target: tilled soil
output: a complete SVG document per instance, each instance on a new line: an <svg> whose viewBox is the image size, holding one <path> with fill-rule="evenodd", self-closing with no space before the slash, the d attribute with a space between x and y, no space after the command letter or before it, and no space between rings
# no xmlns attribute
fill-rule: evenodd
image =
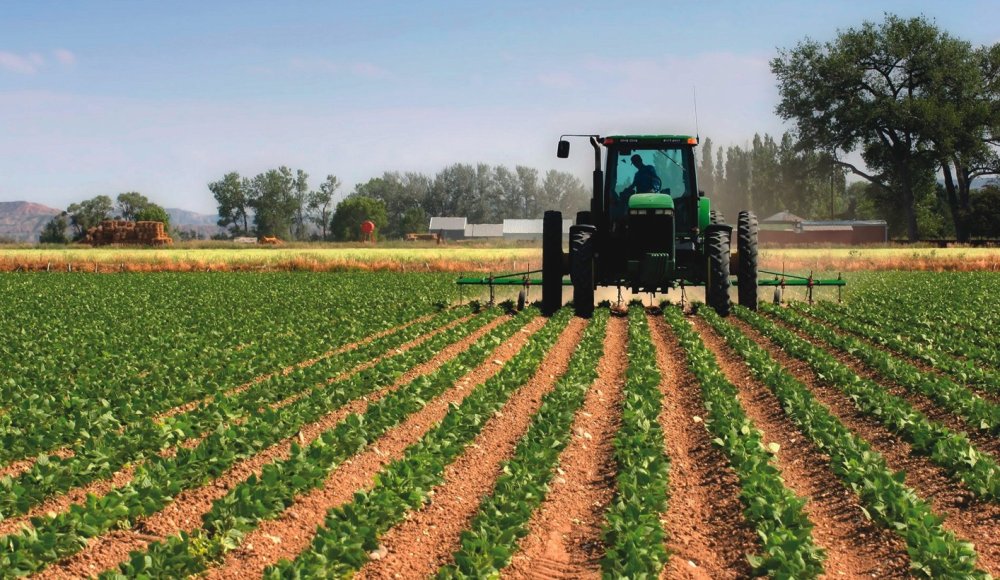
<svg viewBox="0 0 1000 580"><path fill-rule="evenodd" d="M958 416L946 410L923 394L913 391L883 375L876 369L834 347L775 317L768 317L772 322L794 333L805 341L825 350L842 364L848 367L856 374L882 386L893 395L905 400L931 420L939 423L956 433L965 433L978 450L993 456L994 461L1000 456L1000 439L988 432L973 428Z"/></svg>
<svg viewBox="0 0 1000 580"><path fill-rule="evenodd" d="M745 362L701 318L693 317L692 321L707 347L715 354L721 369L729 381L739 389L741 402L748 416L763 433L767 443L778 443L779 447L774 460L787 487L797 495L808 499L803 511L815 526L812 535L817 545L826 551L825 569L827 576L870 577L881 578L906 576L909 563L905 541L899 536L869 520L864 514L858 497L844 485L829 468L830 457L813 445L784 413L778 400L768 388L754 378Z"/></svg>
<svg viewBox="0 0 1000 580"><path fill-rule="evenodd" d="M650 316L649 320L661 379L660 389L664 398L659 421L664 431L665 451L670 460L668 509L661 519L668 538L666 546L670 557L661 575L665 578L741 578L752 574L746 554L757 554L761 549L754 528L744 519L739 480L721 451L710 442L712 438L702 421L706 414L698 381L685 365L684 351L667 323L659 316Z"/></svg>
<svg viewBox="0 0 1000 580"><path fill-rule="evenodd" d="M950 478L943 469L935 465L926 457L916 454L907 442L873 419L860 413L850 398L835 388L823 384L807 364L786 354L783 350L744 322L731 318L732 323L764 348L794 376L811 390L816 399L823 404L847 427L870 444L872 448L883 456L890 470L905 472L905 484L910 487L938 513L946 518L944 526L961 538L974 544L979 557L978 566L997 577L1000 572L1000 506L978 499L962 484Z"/></svg>
<svg viewBox="0 0 1000 580"><path fill-rule="evenodd" d="M40 576L53 578L84 577L116 566L127 559L130 552L144 550L151 543L186 530L193 530L201 526L201 516L211 508L212 502L224 496L233 488L252 474L259 476L265 464L287 458L293 441L305 446L351 413L363 413L369 403L377 400L420 375L429 373L456 356L479 338L503 322L504 318L500 317L488 323L464 339L444 349L431 360L408 371L391 385L365 397L353 401L327 415L323 419L302 428L298 435L284 440L270 447L259 454L238 463L217 479L204 486L183 492L163 510L140 521L130 530L113 532L90 540L82 551L44 570Z"/></svg>
<svg viewBox="0 0 1000 580"><path fill-rule="evenodd" d="M373 487L375 475L391 462L402 457L407 447L415 443L446 415L451 405L459 403L479 385L500 371L504 363L518 353L533 333L545 323L544 319L538 318L528 323L524 329L495 350L484 363L457 381L454 386L385 434L366 450L332 470L324 485L297 498L277 519L264 521L257 529L247 535L239 548L229 553L221 566L209 570L206 576L213 579L259 577L265 568L283 559L292 559L309 546L319 527L323 525L328 510L350 501L356 491Z"/></svg>
<svg viewBox="0 0 1000 580"><path fill-rule="evenodd" d="M468 527L477 512L481 499L491 492L504 464L511 459L517 444L528 428L533 417L542 404L542 397L553 388L558 378L564 374L586 327L586 320L574 318L543 361L537 374L514 394L498 414L491 418L464 454L445 469L444 483L433 490L432 501L383 536L378 556L362 568L356 578L428 577L441 566L450 562L452 553L458 549L461 532Z"/></svg>
<svg viewBox="0 0 1000 580"><path fill-rule="evenodd" d="M614 496L616 466L614 461L612 442L619 425L627 359L627 320L613 316L608 322L603 356L598 365L598 377L587 393L582 407L576 414L572 427L572 437L560 456L559 467L545 499L529 520L527 536L520 541L518 551L502 575L511 578L587 578L600 576L600 560L604 552L601 536L605 510Z"/></svg>

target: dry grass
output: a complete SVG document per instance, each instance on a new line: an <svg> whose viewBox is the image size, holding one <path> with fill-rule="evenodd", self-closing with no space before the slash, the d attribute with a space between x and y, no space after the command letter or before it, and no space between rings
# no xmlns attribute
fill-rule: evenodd
<svg viewBox="0 0 1000 580"><path fill-rule="evenodd" d="M507 272L541 268L541 254L538 248L520 246L510 247L469 247L455 246L396 247L334 246L326 245L272 248L196 248L182 247L163 249L133 248L52 248L20 247L0 249L0 271L78 271L82 272L217 271L332 271ZM925 271L1000 271L1000 248L951 248L943 249L875 248L857 249L818 248L814 249L761 249L760 266L764 270L798 272L843 272L885 270Z"/></svg>

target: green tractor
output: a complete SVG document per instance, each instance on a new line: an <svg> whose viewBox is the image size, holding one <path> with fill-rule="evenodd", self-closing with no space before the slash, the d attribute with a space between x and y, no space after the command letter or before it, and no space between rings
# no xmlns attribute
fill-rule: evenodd
<svg viewBox="0 0 1000 580"><path fill-rule="evenodd" d="M563 250L564 221L560 211L546 211L543 218L542 269L484 277L461 277L459 285L489 285L492 304L495 286L524 286L518 297L518 307L524 305L529 287L542 285L542 311L550 315L562 307L563 286L572 285L575 314L586 318L593 314L597 286L627 288L634 292L665 292L676 287L704 286L706 303L722 316L729 315L731 279L735 275L739 305L756 310L759 286L775 287L775 301L779 301L786 286L805 286L811 303L815 286L838 286L838 291L847 283L840 277L829 280L776 272L758 271L758 220L751 211L740 211L736 227L736 253L732 255L733 226L711 207L710 200L697 188L694 150L699 139L683 135L631 135L600 137L596 135L564 135L558 143L558 158L569 157L570 144L565 137L588 137L594 151L593 192L589 210L576 213L575 225L569 226L569 252ZM758 273L772 274L775 278L758 280Z"/></svg>
<svg viewBox="0 0 1000 580"><path fill-rule="evenodd" d="M699 141L694 137L678 135L634 135L601 137L587 135L594 150L593 194L589 211L579 212L570 230L569 253L562 251L562 217L559 211L546 211L543 219L542 310L551 313L561 306L564 274L569 274L573 290L573 303L577 314L588 318L593 312L596 286L628 287L633 292L664 292L679 286L705 286L706 303L725 317L730 311L731 240L733 227L711 208L710 200L697 188L694 150ZM737 229L737 282L740 305L757 309L757 220L754 214L746 210L739 214ZM560 138L557 157L569 157L570 143Z"/></svg>

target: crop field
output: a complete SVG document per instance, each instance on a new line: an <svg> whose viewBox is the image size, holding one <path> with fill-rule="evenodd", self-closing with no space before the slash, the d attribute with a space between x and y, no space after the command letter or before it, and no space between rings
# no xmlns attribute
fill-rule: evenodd
<svg viewBox="0 0 1000 580"><path fill-rule="evenodd" d="M587 321L564 308L548 319L531 306L520 312L461 302L451 274L368 272L114 274L22 273L0 275L0 577L170 578L459 577L559 578L919 577L988 578L1000 570L1000 273L869 273L852 277L844 303L766 305L721 319L709 309L633 303L621 317L602 307Z"/></svg>

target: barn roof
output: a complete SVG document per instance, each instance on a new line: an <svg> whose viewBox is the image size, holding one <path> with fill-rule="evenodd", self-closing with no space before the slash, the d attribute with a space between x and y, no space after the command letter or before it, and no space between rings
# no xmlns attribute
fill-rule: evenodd
<svg viewBox="0 0 1000 580"><path fill-rule="evenodd" d="M503 235L513 235L534 234L541 235L543 232L543 219L505 219L503 223ZM562 233L567 235L572 224L572 219L562 219Z"/></svg>
<svg viewBox="0 0 1000 580"><path fill-rule="evenodd" d="M429 232L435 232L443 230L462 230L464 233L467 223L467 218L463 217L431 217L429 227Z"/></svg>

